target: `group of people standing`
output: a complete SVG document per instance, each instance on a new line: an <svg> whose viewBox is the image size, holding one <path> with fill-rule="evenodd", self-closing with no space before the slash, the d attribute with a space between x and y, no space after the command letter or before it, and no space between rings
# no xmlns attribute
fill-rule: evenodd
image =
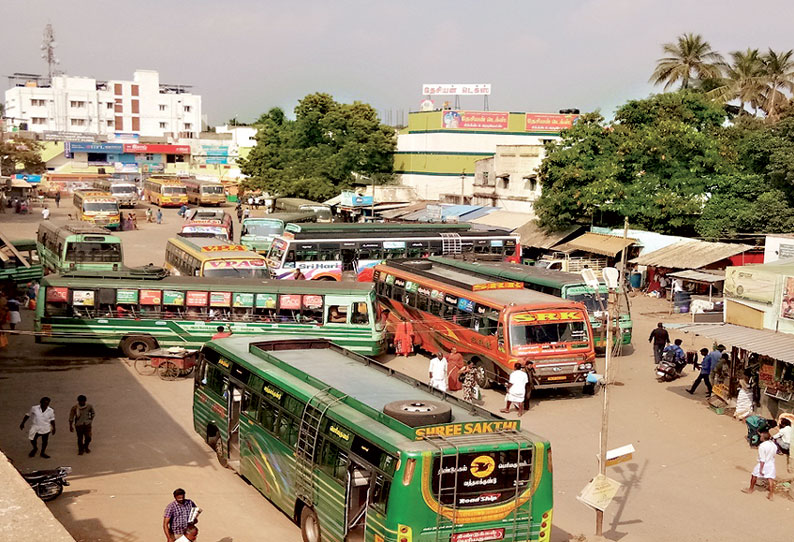
<svg viewBox="0 0 794 542"><path fill-rule="evenodd" d="M472 360L465 362L462 355L453 347L447 357L442 351L437 352L430 361L429 368L429 378L431 386L445 392L451 392L463 390L463 400L470 402L474 402L480 399L480 384L484 379L484 370Z"/></svg>
<svg viewBox="0 0 794 542"><path fill-rule="evenodd" d="M32 406L24 416L19 426L20 430L24 430L27 421L31 420L28 436L32 448L28 457L34 457L38 452L43 459L51 458L46 452L50 435L54 436L56 432L55 415L54 409L50 405L51 399L45 396L41 398L39 404ZM70 432L77 432L78 455L91 452L89 445L92 440L92 423L95 417L95 411L93 406L87 403L86 395L79 395L76 403L69 412L69 424ZM39 442L41 443L41 448L39 453Z"/></svg>

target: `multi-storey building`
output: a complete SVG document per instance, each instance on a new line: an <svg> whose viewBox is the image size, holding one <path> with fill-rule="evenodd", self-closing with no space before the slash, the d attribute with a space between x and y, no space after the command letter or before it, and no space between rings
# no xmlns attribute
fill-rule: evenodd
<svg viewBox="0 0 794 542"><path fill-rule="evenodd" d="M160 84L158 71L136 70L132 81L111 80L101 81L92 78L60 75L48 78L30 74L16 74L8 78L13 86L5 92L5 116L14 127L40 133L50 132L95 135L101 139L119 133L151 137L162 137L176 139L196 138L201 130L201 97L191 93L189 86Z"/></svg>

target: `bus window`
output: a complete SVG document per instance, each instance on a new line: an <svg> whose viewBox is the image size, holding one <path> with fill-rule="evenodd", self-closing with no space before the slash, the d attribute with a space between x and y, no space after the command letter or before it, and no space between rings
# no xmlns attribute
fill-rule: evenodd
<svg viewBox="0 0 794 542"><path fill-rule="evenodd" d="M368 324L369 320L367 304L363 302L352 304L351 324L362 325Z"/></svg>
<svg viewBox="0 0 794 542"><path fill-rule="evenodd" d="M424 311L428 311L429 299L429 298L423 295L419 294L417 298L417 303L416 307L420 310Z"/></svg>
<svg viewBox="0 0 794 542"><path fill-rule="evenodd" d="M371 502L374 507L384 512L386 511L391 482L382 475L378 473L376 475L372 498Z"/></svg>
<svg viewBox="0 0 794 542"><path fill-rule="evenodd" d="M313 262L319 260L319 252L315 250L301 250L297 252L297 256L298 260L303 261L308 261Z"/></svg>
<svg viewBox="0 0 794 542"><path fill-rule="evenodd" d="M340 252L338 248L321 247L319 254L319 261L334 261L340 259Z"/></svg>
<svg viewBox="0 0 794 542"><path fill-rule="evenodd" d="M284 411L282 411L279 417L277 434L280 440L284 443L292 447L297 441L297 425L291 416Z"/></svg>
<svg viewBox="0 0 794 542"><path fill-rule="evenodd" d="M456 323L463 327L472 327L472 314L468 312L460 310L457 310L456 313L457 318Z"/></svg>
<svg viewBox="0 0 794 542"><path fill-rule="evenodd" d="M278 412L276 408L267 401L262 401L261 409L259 411L258 421L266 430L272 433L275 433L275 425Z"/></svg>
<svg viewBox="0 0 794 542"><path fill-rule="evenodd" d="M296 264L295 263L295 251L293 250L289 250L286 257L284 264L285 269L286 268L295 268Z"/></svg>
<svg viewBox="0 0 794 542"><path fill-rule="evenodd" d="M328 311L327 323L346 323L347 317L348 307L343 305L330 305Z"/></svg>
<svg viewBox="0 0 794 542"><path fill-rule="evenodd" d="M339 457L339 450L337 446L328 440L325 440L317 461L321 470L330 476L336 477L336 470ZM342 480L343 476L338 479Z"/></svg>
<svg viewBox="0 0 794 542"><path fill-rule="evenodd" d="M216 367L207 364L207 371L205 377L207 387L219 396L223 396L228 386L228 376Z"/></svg>
<svg viewBox="0 0 794 542"><path fill-rule="evenodd" d="M255 417L259 408L260 398L257 396L252 395L250 391L245 390L243 396L241 407L246 414L250 416Z"/></svg>
<svg viewBox="0 0 794 542"><path fill-rule="evenodd" d="M431 300L430 299L428 310L430 313L436 316L441 316L442 312L442 305L439 301Z"/></svg>
<svg viewBox="0 0 794 542"><path fill-rule="evenodd" d="M314 324L318 324L322 322L322 309L318 308L304 308L301 319L302 323Z"/></svg>
<svg viewBox="0 0 794 542"><path fill-rule="evenodd" d="M500 322L497 327L497 344L499 350L504 351L505 345L504 331L504 327Z"/></svg>

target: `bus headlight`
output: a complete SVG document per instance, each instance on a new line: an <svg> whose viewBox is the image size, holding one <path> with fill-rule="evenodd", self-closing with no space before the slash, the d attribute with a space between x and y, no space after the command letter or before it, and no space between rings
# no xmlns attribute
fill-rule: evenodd
<svg viewBox="0 0 794 542"><path fill-rule="evenodd" d="M593 364L591 363L583 363L579 365L578 368L581 371L586 370L590 370L593 368Z"/></svg>

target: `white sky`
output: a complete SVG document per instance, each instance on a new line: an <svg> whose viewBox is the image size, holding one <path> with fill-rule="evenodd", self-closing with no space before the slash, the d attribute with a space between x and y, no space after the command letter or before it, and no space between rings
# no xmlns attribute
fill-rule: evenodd
<svg viewBox="0 0 794 542"><path fill-rule="evenodd" d="M309 93L323 90L343 102L362 100L381 110L417 110L423 83L492 83L490 110L554 112L561 108L600 109L608 116L626 99L646 97L653 89L647 82L664 43L685 32L701 33L722 54L747 47L793 49L794 2L790 0L763 0L753 3L730 0L634 0L474 1L351 0L274 2L266 0L138 0L130 2L31 0L5 0L0 38L0 77L16 72L47 73L39 49L45 24L53 23L62 67L68 74L108 79L131 79L135 68L159 70L162 82L194 85L211 124L222 123L236 115L240 121L252 120L272 106L281 106L290 114L298 99ZM482 99L462 98L461 108L480 109Z"/></svg>

